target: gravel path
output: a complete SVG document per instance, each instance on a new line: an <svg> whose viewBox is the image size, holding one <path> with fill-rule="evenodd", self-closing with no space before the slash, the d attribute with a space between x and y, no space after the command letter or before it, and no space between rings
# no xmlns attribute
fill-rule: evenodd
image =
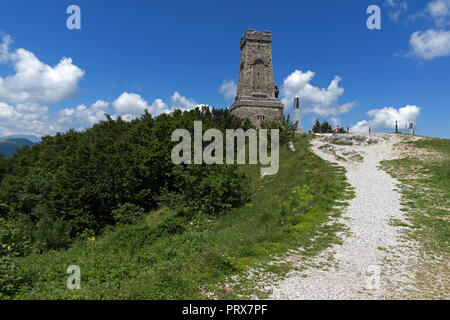
<svg viewBox="0 0 450 320"><path fill-rule="evenodd" d="M404 214L401 210L400 195L396 190L397 181L378 167L380 160L396 158L396 154L392 146L400 139L394 135L378 134L368 135L344 135L336 137L325 135L313 141L313 152L327 161L336 162L347 169L346 177L355 191L355 197L349 203L338 222L344 224L350 232L349 236L342 235L343 241L342 245L335 245L308 261L301 260L297 266L307 266L305 270L292 272L283 280L269 288L272 292L270 299L376 299L404 297L407 290L414 285L414 273L411 269L411 262L415 255L416 244L401 239L399 230L390 223L391 219L404 220Z"/></svg>

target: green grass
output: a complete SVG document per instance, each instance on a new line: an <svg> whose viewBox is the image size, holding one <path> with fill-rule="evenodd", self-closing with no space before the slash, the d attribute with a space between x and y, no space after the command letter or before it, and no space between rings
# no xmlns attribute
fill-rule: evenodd
<svg viewBox="0 0 450 320"><path fill-rule="evenodd" d="M337 138L334 138L330 140L330 143L337 145L343 145L348 146L353 145L353 142L351 141L343 141Z"/></svg>
<svg viewBox="0 0 450 320"><path fill-rule="evenodd" d="M408 142L411 145L421 148L430 149L441 152L446 155L450 157L450 141L449 139L429 138L425 138L421 140Z"/></svg>
<svg viewBox="0 0 450 320"><path fill-rule="evenodd" d="M356 153L351 154L349 157L350 160L354 162L362 162L364 160L363 156L359 155L361 154L354 152Z"/></svg>
<svg viewBox="0 0 450 320"><path fill-rule="evenodd" d="M403 143L410 146L434 152L420 157L411 156L407 158L385 161L381 164L385 170L401 182L402 203L407 214L408 224L397 221L392 221L393 225L403 228L409 238L417 241L421 244L420 253L424 265L423 270L417 272L418 285L422 290L422 298L445 297L448 293L448 282L450 278L450 272L448 268L448 262L450 238L450 224L449 220L450 206L450 140L429 138L416 141L406 139Z"/></svg>
<svg viewBox="0 0 450 320"><path fill-rule="evenodd" d="M326 162L309 151L309 138L301 135L295 143L295 153L282 148L280 152L280 168L277 175L260 178L259 166L249 165L241 167L250 177L253 196L251 203L219 217L200 215L193 217L181 217L166 208L150 213L142 224L110 228L97 238L95 242L79 241L67 250L63 250L31 255L19 260L20 271L27 283L14 298L19 299L206 299L205 293L212 292L219 298L235 298L242 294L242 289L227 288L225 284L231 275L242 275L251 268L267 265L274 257L286 254L287 250L300 247L305 249L303 254L312 256L339 240L335 234L342 228L336 224L323 226L323 223L340 214L336 201L352 198L352 192L348 191L343 169ZM71 264L81 267L81 290L67 290L66 285L67 276L66 270ZM289 263L276 266L266 267L266 271L281 276L293 267ZM245 289L248 295L258 293L251 283Z"/></svg>

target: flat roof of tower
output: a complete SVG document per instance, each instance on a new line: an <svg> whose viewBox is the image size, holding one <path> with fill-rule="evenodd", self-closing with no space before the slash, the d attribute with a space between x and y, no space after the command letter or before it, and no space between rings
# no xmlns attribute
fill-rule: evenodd
<svg viewBox="0 0 450 320"><path fill-rule="evenodd" d="M272 41L272 38L271 31L261 31L263 32L256 31L252 29L246 29L245 32L244 36L241 37L240 47L242 48L247 40L255 41L270 42Z"/></svg>

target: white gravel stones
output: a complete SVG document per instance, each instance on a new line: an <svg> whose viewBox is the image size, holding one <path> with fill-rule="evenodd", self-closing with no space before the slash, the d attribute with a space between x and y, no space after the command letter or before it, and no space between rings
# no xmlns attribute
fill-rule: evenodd
<svg viewBox="0 0 450 320"><path fill-rule="evenodd" d="M405 242L400 237L399 230L388 222L392 219L404 220L404 214L400 209L400 194L395 190L398 182L385 172L378 168L380 161L396 157L392 145L399 141L397 136L384 134L356 135L324 136L313 140L313 152L328 161L335 162L346 168L348 182L354 187L355 198L349 201L349 206L345 209L339 221L348 227L350 232L349 236L343 236L343 244L331 247L309 261L305 271L292 271L286 278L267 289L272 290L269 299L379 299L403 296L402 288L410 286L414 277L410 265L411 258L415 256L414 250L415 244ZM355 151L365 158L361 161L345 161L335 155L354 153ZM319 147L331 143L337 138L338 144L333 144L335 154ZM334 259L331 266L321 268L331 255ZM304 266L307 261L303 260L297 263ZM385 263L390 260L396 263ZM340 145L339 142L348 142Z"/></svg>

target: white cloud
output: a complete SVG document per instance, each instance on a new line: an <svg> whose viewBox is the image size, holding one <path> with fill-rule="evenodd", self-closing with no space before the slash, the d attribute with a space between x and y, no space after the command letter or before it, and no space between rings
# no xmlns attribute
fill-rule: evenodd
<svg viewBox="0 0 450 320"><path fill-rule="evenodd" d="M450 56L450 30L446 30L446 27L450 25L450 0L433 0L426 5L425 9L417 13L410 16L410 20L414 22L416 19L425 18L432 20L436 27L434 28L423 31L415 31L410 37L410 51L405 57L416 57L421 59L430 60L439 57Z"/></svg>
<svg viewBox="0 0 450 320"><path fill-rule="evenodd" d="M67 108L60 111L56 120L61 128L74 128L77 130L82 130L91 126L101 120L106 119L105 114L110 114L112 118L116 118L119 116L126 121L130 121L142 115L146 110L154 116L156 116L162 113L169 113L170 111L166 104L160 99L156 99L151 105L138 94L134 93L123 92L118 98L114 100L111 104L102 100L98 100L88 108L84 103L74 108Z"/></svg>
<svg viewBox="0 0 450 320"><path fill-rule="evenodd" d="M147 109L149 108L147 101L142 98L139 94L123 92L112 104L116 112L121 116L126 115L135 115L137 116L143 113Z"/></svg>
<svg viewBox="0 0 450 320"><path fill-rule="evenodd" d="M104 109L108 107L109 105L109 103L102 100L97 100L92 106L92 108L97 110L102 109Z"/></svg>
<svg viewBox="0 0 450 320"><path fill-rule="evenodd" d="M59 112L57 121L62 127L67 128L74 128L78 130L82 130L88 126L91 126L97 122L105 119L105 113L109 113L108 112L109 103L102 100L97 100L91 107L87 107L83 104L80 105L74 108L65 108Z"/></svg>
<svg viewBox="0 0 450 320"><path fill-rule="evenodd" d="M42 62L31 52L22 48L10 52L9 48L11 41L10 36L4 36L0 48L0 62L6 63L11 63L16 73L5 78L0 77L0 100L8 103L33 102L57 102L70 97L78 90L78 81L84 76L84 71L72 63L72 58L62 58L58 64L52 67Z"/></svg>
<svg viewBox="0 0 450 320"><path fill-rule="evenodd" d="M170 113L172 110L168 106L162 99L155 99L151 105L138 94L133 93L123 92L112 104L117 115L122 116L126 120L130 120L140 116L147 110L152 116L157 116L163 113ZM180 97L188 101L190 100L186 98ZM175 93L179 95L176 91Z"/></svg>
<svg viewBox="0 0 450 320"><path fill-rule="evenodd" d="M14 51L9 50L12 42L10 35L5 35L1 38L0 47L0 62L12 66L15 72L11 75L4 78L0 77L0 135L21 134L33 134L39 136L64 131L70 128L82 130L105 118L105 114L111 114L113 118L120 116L125 120L129 121L142 115L146 110L154 116L173 111L174 107L186 110L195 108L198 104L193 100L185 97L176 92L171 97L172 106L170 107L160 99L155 99L151 105L143 98L139 94L124 92L111 103L102 100L98 100L90 106L83 104L73 107L63 109L53 115L49 115L49 108L43 103L55 103L72 96L78 90L78 83L85 72L73 64L71 58L62 58L58 64L52 67L42 62L31 52L21 48Z"/></svg>
<svg viewBox="0 0 450 320"><path fill-rule="evenodd" d="M0 63L4 63L4 62L8 61L10 53L9 52L9 47L12 41L11 37L8 35L4 35L2 38L2 42L0 45Z"/></svg>
<svg viewBox="0 0 450 320"><path fill-rule="evenodd" d="M126 121L140 116L146 110L154 116L164 113L169 113L176 109L180 109L184 111L193 109L199 105L192 99L184 97L175 91L171 98L171 108L161 99L155 99L151 105L138 94L133 93L123 92L112 104L117 115L122 116Z"/></svg>
<svg viewBox="0 0 450 320"><path fill-rule="evenodd" d="M450 0L436 0L429 2L426 7L425 12L429 14L433 19L435 24L439 27L443 27L449 25L450 9Z"/></svg>
<svg viewBox="0 0 450 320"><path fill-rule="evenodd" d="M228 81L224 80L223 84L220 86L219 91L219 92L223 94L226 100L230 100L235 98L237 93L237 84L233 81L235 80L230 80Z"/></svg>
<svg viewBox="0 0 450 320"><path fill-rule="evenodd" d="M110 104L109 102L102 100L98 100L90 106L83 104L73 107L63 109L53 116L48 115L49 108L33 102L19 103L15 105L0 102L0 136L4 135L19 134L31 134L39 136L65 131L71 128L80 131L92 126L99 121L106 119L105 114L109 114L114 118L121 116L123 120L130 121L142 115L146 110L154 116L173 111L162 99L155 99L150 106L139 94L124 92ZM181 101L190 106L192 100L178 95L174 94L176 101ZM186 105L182 110L187 110Z"/></svg>
<svg viewBox="0 0 450 320"><path fill-rule="evenodd" d="M384 129L395 129L395 121L397 121L399 128L410 122L416 124L420 114L420 107L413 105L405 105L407 106L398 109L398 110L392 107L386 107L382 109L376 109L368 111L367 115L373 119L367 120L363 120L358 122L350 128L350 132L368 132L370 126L371 130Z"/></svg>
<svg viewBox="0 0 450 320"><path fill-rule="evenodd" d="M163 100L159 99L155 99L151 106L149 108L149 112L154 116L156 116L163 113L169 113L172 111L168 108L167 104L164 103Z"/></svg>
<svg viewBox="0 0 450 320"><path fill-rule="evenodd" d="M49 122L48 107L33 103L21 103L14 106L0 101L0 135L2 136L16 134L24 134L41 135L54 133L60 129L56 124Z"/></svg>
<svg viewBox="0 0 450 320"><path fill-rule="evenodd" d="M304 113L314 113L323 116L335 116L346 113L355 106L355 102L346 103L342 105L338 105L338 101L344 92L343 88L338 86L341 79L339 76L335 76L327 88L320 88L309 84L315 75L315 73L311 71L303 72L300 70L296 70L286 78L285 78L281 89L282 101L285 105L286 111L292 108L294 97L300 97L301 107Z"/></svg>
<svg viewBox="0 0 450 320"><path fill-rule="evenodd" d="M174 93L171 98L172 106L174 109L189 110L193 109L198 105L193 99L189 99L185 97L180 95L178 92L174 92Z"/></svg>
<svg viewBox="0 0 450 320"><path fill-rule="evenodd" d="M5 34L0 41L0 62L12 67L15 72L4 78L0 76L0 135L17 134L32 134L39 135L52 134L62 129L57 121L50 117L48 107L42 104L58 102L71 96L78 90L78 83L85 72L73 64L71 58L62 58L58 64L52 67L42 62L31 52L22 48L11 51L12 38Z"/></svg>
<svg viewBox="0 0 450 320"><path fill-rule="evenodd" d="M399 19L400 15L407 11L408 7L407 3L406 1L398 2L394 2L394 0L386 0L384 4L384 6L389 7L388 14L391 20L396 21L400 20Z"/></svg>
<svg viewBox="0 0 450 320"><path fill-rule="evenodd" d="M0 76L0 135L21 134L33 134L39 136L64 131L70 128L81 130L86 128L105 118L105 113L110 114L114 117L120 116L125 120L131 120L141 115L147 110L154 116L173 111L174 107L184 110L195 108L197 104L194 100L185 97L176 92L171 97L172 106L170 108L162 99L155 99L151 105L143 98L139 94L124 92L111 103L102 100L98 100L90 106L83 104L73 107L66 108L52 115L49 114L49 109L44 103L55 103L70 97L79 90L78 83L83 76L85 72L74 64L70 58L62 58L56 66L50 66L42 62L31 52L21 48L14 51L9 50L12 43L10 35L6 35L1 38L0 45L0 62L13 67L14 71L11 75L4 78Z"/></svg>
<svg viewBox="0 0 450 320"><path fill-rule="evenodd" d="M421 31L414 32L411 36L410 40L410 44L412 49L412 54L417 57L424 59L432 59L436 57L442 57L450 55L450 31L436 30L431 29L423 32Z"/></svg>

